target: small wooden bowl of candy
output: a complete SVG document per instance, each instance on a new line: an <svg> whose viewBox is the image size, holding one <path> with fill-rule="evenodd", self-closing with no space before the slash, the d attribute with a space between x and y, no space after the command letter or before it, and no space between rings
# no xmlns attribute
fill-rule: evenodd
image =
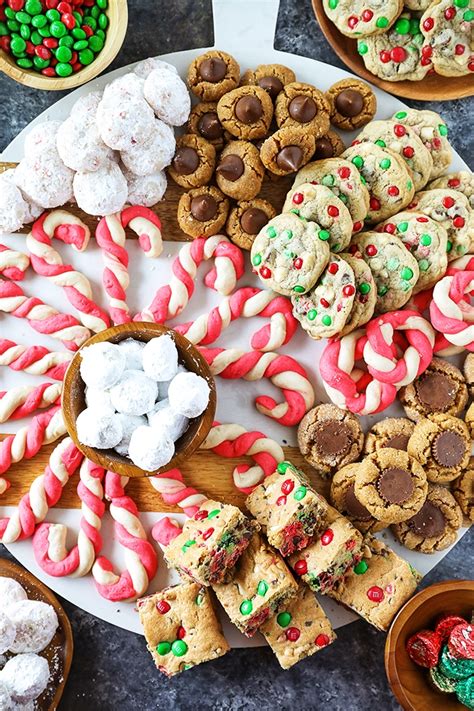
<svg viewBox="0 0 474 711"><path fill-rule="evenodd" d="M207 362L195 346L182 335L163 325L145 322L134 322L114 326L92 336L74 356L65 374L62 397L63 415L68 432L76 445L87 458L106 469L126 477L139 477L150 476L162 470L168 470L178 467L196 451L209 433L214 419L216 407L216 387ZM83 444L79 438L76 424L78 416L87 408L86 399L86 387L80 372L82 357L81 351L89 346L105 342L117 344L127 339L132 339L146 343L163 335L170 335L176 346L178 354L178 365L183 366L188 371L204 378L209 387L209 399L205 410L198 416L189 418L189 422L185 431L175 442L174 455L167 463L152 470L145 470L133 463L129 457L120 454L112 448L101 449Z"/></svg>
<svg viewBox="0 0 474 711"><path fill-rule="evenodd" d="M55 6L48 5L42 0L14 0L4 6L5 20L0 22L0 70L17 82L36 89L51 90L65 90L80 86L90 81L106 69L118 53L124 41L128 23L128 13L127 0L97 0L92 4L73 3L65 1L57 2Z"/></svg>
<svg viewBox="0 0 474 711"><path fill-rule="evenodd" d="M405 711L460 711L466 707L460 700L464 694L474 694L474 659L466 656L474 653L474 632L471 620L474 608L474 580L453 580L435 584L423 590L410 599L400 611L393 622L387 637L385 649L385 669L392 691ZM473 677L470 683L466 684L469 674Z"/></svg>

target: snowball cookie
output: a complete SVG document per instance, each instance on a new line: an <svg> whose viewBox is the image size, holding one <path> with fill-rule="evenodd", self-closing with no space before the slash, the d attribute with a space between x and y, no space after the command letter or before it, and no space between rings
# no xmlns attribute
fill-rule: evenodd
<svg viewBox="0 0 474 711"><path fill-rule="evenodd" d="M129 448L129 455L133 463L137 466L146 471L152 472L165 465L172 459L175 450L173 441L164 434L148 426L141 426L134 431L131 438Z"/></svg>
<svg viewBox="0 0 474 711"><path fill-rule="evenodd" d="M16 602L27 599L27 593L17 581L11 578L0 576L0 600L2 609L6 608L9 605Z"/></svg>
<svg viewBox="0 0 474 711"><path fill-rule="evenodd" d="M0 655L6 652L14 642L16 635L16 629L15 625L5 613L0 609Z"/></svg>
<svg viewBox="0 0 474 711"><path fill-rule="evenodd" d="M160 69L162 73L169 72L177 75L177 69L172 65L164 61L153 57L151 57L146 59L139 62L135 67L133 71L139 77L145 79L153 70Z"/></svg>
<svg viewBox="0 0 474 711"><path fill-rule="evenodd" d="M37 219L43 211L43 208L32 201L29 201L25 195L20 191L22 197L24 201L26 213L25 223L30 223ZM0 174L0 193L3 189L2 182L4 181L8 182L18 188L15 181L15 169L12 168L7 170Z"/></svg>
<svg viewBox="0 0 474 711"><path fill-rule="evenodd" d="M127 182L118 165L113 160L109 160L94 172L75 172L73 183L74 196L79 207L88 214L99 216L109 215L120 211L126 203L128 193Z"/></svg>
<svg viewBox="0 0 474 711"><path fill-rule="evenodd" d="M126 359L124 351L116 344L109 342L100 342L81 349L81 357L80 372L82 379L88 387L106 390L118 382L126 367Z"/></svg>
<svg viewBox="0 0 474 711"><path fill-rule="evenodd" d="M60 121L46 121L33 126L25 138L24 145L24 156L28 158L37 156L52 149L56 151L56 140L57 134L62 122Z"/></svg>
<svg viewBox="0 0 474 711"><path fill-rule="evenodd" d="M21 600L8 607L8 615L16 627L16 634L14 642L10 647L10 651L17 654L20 653L31 652L38 653L45 649L50 643L55 633L59 623L55 610L51 605L40 601L28 600Z"/></svg>
<svg viewBox="0 0 474 711"><path fill-rule="evenodd" d="M157 117L163 121L173 126L181 126L186 122L189 116L191 105L190 95L186 85L178 75L168 71L163 72L161 68L156 68L147 77L144 84L144 97L153 109Z"/></svg>
<svg viewBox="0 0 474 711"><path fill-rule="evenodd" d="M5 233L14 232L20 229L27 221L28 211L28 207L20 190L10 178L4 174L0 174L0 232Z"/></svg>
<svg viewBox="0 0 474 711"><path fill-rule="evenodd" d="M112 97L106 99L105 95L99 104L96 116L97 126L102 139L110 148L121 151L131 149L137 144L144 143L152 129L155 118L153 111L143 97L124 96L124 98Z"/></svg>
<svg viewBox="0 0 474 711"><path fill-rule="evenodd" d="M150 130L144 143L135 145L126 150L121 150L121 159L126 168L136 175L141 176L148 175L162 170L170 164L175 152L176 144L173 129L165 123L155 118L154 122Z"/></svg>
<svg viewBox="0 0 474 711"><path fill-rule="evenodd" d="M143 352L143 368L146 375L157 381L166 381L170 380L176 375L178 366L178 353L175 342L170 335L163 335L152 339L145 345Z"/></svg>
<svg viewBox="0 0 474 711"><path fill-rule="evenodd" d="M186 417L192 418L199 416L206 408L209 402L210 390L209 385L203 377L191 372L179 373L172 381L169 387L168 396L171 407L174 411Z"/></svg>
<svg viewBox="0 0 474 711"><path fill-rule="evenodd" d="M120 420L122 427L122 438L118 444L114 447L115 451L123 456L128 456L129 445L131 437L134 431L139 427L147 424L147 419L143 416L137 416L121 414L117 414L116 417Z"/></svg>
<svg viewBox="0 0 474 711"><path fill-rule="evenodd" d="M96 90L80 97L73 105L70 112L70 116L79 117L88 122L90 116L95 117L98 107L104 92Z"/></svg>
<svg viewBox="0 0 474 711"><path fill-rule="evenodd" d="M146 207L151 207L163 199L167 185L167 179L164 171L154 172L148 175L142 176L138 176L125 168L123 170L127 182L128 190L128 197L127 202L133 205L142 205Z"/></svg>
<svg viewBox="0 0 474 711"><path fill-rule="evenodd" d="M0 709L3 711L12 711L13 702L8 688L4 682L0 679Z"/></svg>
<svg viewBox="0 0 474 711"><path fill-rule="evenodd" d="M112 387L110 391L112 403L116 410L121 413L131 415L143 415L152 409L157 398L158 394L158 387L156 382L139 370L131 369L126 369L120 380Z"/></svg>
<svg viewBox="0 0 474 711"><path fill-rule="evenodd" d="M98 388L93 388L87 387L85 391L85 399L87 407L103 413L111 414L115 414L115 409L112 404L109 392Z"/></svg>
<svg viewBox="0 0 474 711"><path fill-rule="evenodd" d="M15 169L15 182L29 202L33 202L43 208L52 208L62 206L73 198L73 178L74 174L61 160L55 146L40 154L23 158Z"/></svg>
<svg viewBox="0 0 474 711"><path fill-rule="evenodd" d="M128 72L106 85L102 96L103 102L119 102L131 100L143 100L143 94L144 79L133 72Z"/></svg>
<svg viewBox="0 0 474 711"><path fill-rule="evenodd" d="M163 399L168 398L168 392L170 384L173 380L171 379L164 381L158 381L159 397L160 401L163 401ZM181 364L179 364L175 375L182 372L188 372L186 368Z"/></svg>
<svg viewBox="0 0 474 711"><path fill-rule="evenodd" d="M148 420L148 423L151 427L152 420L156 413L163 409L169 408L169 402L168 398L157 401L154 406L150 411L145 414Z"/></svg>
<svg viewBox="0 0 474 711"><path fill-rule="evenodd" d="M6 685L13 700L20 703L26 703L35 699L43 693L47 686L50 674L49 666L46 659L36 654L27 653L17 655L9 660L2 671L1 679Z"/></svg>
<svg viewBox="0 0 474 711"><path fill-rule="evenodd" d="M108 411L100 411L88 407L79 414L76 420L76 425L77 437L82 444L99 449L108 449L117 446L123 437L122 425L116 414Z"/></svg>
<svg viewBox="0 0 474 711"><path fill-rule="evenodd" d="M148 416L148 420L151 427L166 434L174 442L180 438L187 429L189 425L189 419L186 417L178 413L169 406L169 399L160 402L168 402L166 407L159 408L156 412Z"/></svg>
<svg viewBox="0 0 474 711"><path fill-rule="evenodd" d="M71 114L60 126L56 138L57 150L64 163L70 168L76 171L87 172L93 172L105 164L107 160L113 158L113 151L101 139L97 126L94 112L84 112L76 114L73 107Z"/></svg>
<svg viewBox="0 0 474 711"><path fill-rule="evenodd" d="M126 368L129 369L143 370L143 350L146 343L132 338L128 338L121 341L117 344L125 356Z"/></svg>

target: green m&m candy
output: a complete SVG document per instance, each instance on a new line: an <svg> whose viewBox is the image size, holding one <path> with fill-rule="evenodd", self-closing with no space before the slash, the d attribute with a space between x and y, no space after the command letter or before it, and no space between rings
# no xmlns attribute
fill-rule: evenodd
<svg viewBox="0 0 474 711"><path fill-rule="evenodd" d="M104 42L102 38L97 35L92 35L89 39L88 43L91 50L96 53L101 51L104 45Z"/></svg>
<svg viewBox="0 0 474 711"><path fill-rule="evenodd" d="M361 55L365 55L368 51L368 45L364 42L358 41L357 50L358 48L358 53Z"/></svg>
<svg viewBox="0 0 474 711"><path fill-rule="evenodd" d="M171 650L171 645L169 642L163 641L158 644L156 648L157 653L161 656L168 655Z"/></svg>
<svg viewBox="0 0 474 711"><path fill-rule="evenodd" d="M45 27L48 24L47 19L44 15L36 15L36 16L32 18L32 22L31 23L34 27L39 28Z"/></svg>
<svg viewBox="0 0 474 711"><path fill-rule="evenodd" d="M56 74L61 77L66 77L71 75L73 71L71 64L59 62L55 67Z"/></svg>
<svg viewBox="0 0 474 711"><path fill-rule="evenodd" d="M59 46L56 51L56 55L55 55L58 62L64 62L66 63L70 61L72 57L72 52L70 48L66 46Z"/></svg>
<svg viewBox="0 0 474 711"><path fill-rule="evenodd" d="M251 600L244 600L241 604L239 610L240 608L240 613L243 615L248 615L252 612L253 608L253 605Z"/></svg>
<svg viewBox="0 0 474 711"><path fill-rule="evenodd" d="M257 594L260 596L264 597L268 591L269 585L268 587L268 583L264 580L260 580L258 584L257 589Z"/></svg>
<svg viewBox="0 0 474 711"><path fill-rule="evenodd" d="M179 657L184 656L188 650L188 645L183 640L179 639L173 642L171 646L171 651L174 656Z"/></svg>
<svg viewBox="0 0 474 711"><path fill-rule="evenodd" d="M42 13L43 11L42 3L38 0L26 0L25 4L24 9L30 16L36 16Z"/></svg>
<svg viewBox="0 0 474 711"><path fill-rule="evenodd" d="M395 23L394 29L397 33L402 35L409 34L410 28L410 23L409 19L405 18L399 18ZM404 112L398 112L404 114L404 116L399 116L397 113L396 116L398 118L404 118L407 114Z"/></svg>
<svg viewBox="0 0 474 711"><path fill-rule="evenodd" d="M292 617L290 613L285 611L280 613L279 613L277 617L277 622L280 627L287 627L290 623L292 619Z"/></svg>

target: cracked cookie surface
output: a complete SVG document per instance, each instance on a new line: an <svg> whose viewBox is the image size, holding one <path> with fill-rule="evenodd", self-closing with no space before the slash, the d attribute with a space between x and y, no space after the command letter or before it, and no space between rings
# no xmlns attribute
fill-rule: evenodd
<svg viewBox="0 0 474 711"><path fill-rule="evenodd" d="M226 224L226 231L231 241L243 249L250 250L254 241L256 236L270 220L276 216L276 209L267 201L256 197L255 199L246 201L239 201L236 206L231 209Z"/></svg>
<svg viewBox="0 0 474 711"><path fill-rule="evenodd" d="M329 116L329 105L324 93L312 85L299 82L293 82L286 85L278 95L275 104L275 118L279 128L288 127L302 129L307 133L313 134L316 138L327 133L330 127Z"/></svg>
<svg viewBox="0 0 474 711"><path fill-rule="evenodd" d="M399 398L408 417L415 421L435 413L443 413L454 416L459 415L466 405L468 397L467 387L463 376L460 370L449 362L439 358L433 358L425 372L408 385L402 388L399 393Z"/></svg>
<svg viewBox="0 0 474 711"><path fill-rule="evenodd" d="M463 513L468 519L470 521L474 523L474 460L471 459L469 467L453 484L452 491L453 495L461 509Z"/></svg>
<svg viewBox="0 0 474 711"><path fill-rule="evenodd" d="M377 103L375 95L369 85L359 79L353 78L341 80L332 85L325 94L330 106L330 118L331 124L343 130L350 131L362 127L371 121L374 117L377 107Z"/></svg>
<svg viewBox="0 0 474 711"><path fill-rule="evenodd" d="M207 184L211 179L214 172L216 156L216 152L214 146L203 138L194 134L185 134L177 139L176 146L176 151L171 164L168 169L168 173L177 184L187 189L199 187Z"/></svg>
<svg viewBox="0 0 474 711"><path fill-rule="evenodd" d="M375 519L361 502L357 498L355 494L355 478L358 470L362 466L360 462L353 462L337 470L331 481L330 499L333 506L342 514L347 517L356 528L363 533L372 532L374 533L385 528L385 524Z"/></svg>
<svg viewBox="0 0 474 711"><path fill-rule="evenodd" d="M223 193L237 200L250 200L256 197L261 189L265 171L258 149L249 141L230 141L221 152L217 162L215 174L217 185Z"/></svg>
<svg viewBox="0 0 474 711"><path fill-rule="evenodd" d="M403 451L407 451L408 442L414 430L414 423L410 420L406 418L387 418L374 424L366 434L364 448L364 454L371 454L379 450L387 447Z"/></svg>
<svg viewBox="0 0 474 711"><path fill-rule="evenodd" d="M238 86L240 75L240 68L236 60L229 54L220 50L210 50L194 59L188 68L187 83L190 90L203 101L217 101L226 93L232 90Z"/></svg>
<svg viewBox="0 0 474 711"><path fill-rule="evenodd" d="M458 418L443 413L441 414L434 414L420 420L416 425L408 444L408 453L419 461L425 470L428 480L434 483L446 483L459 477L469 464L471 445L470 433L464 421Z"/></svg>
<svg viewBox="0 0 474 711"><path fill-rule="evenodd" d="M258 86L242 86L227 93L220 98L217 107L218 117L223 127L234 137L245 140L255 140L265 137L268 133L273 114L273 104L269 94Z"/></svg>

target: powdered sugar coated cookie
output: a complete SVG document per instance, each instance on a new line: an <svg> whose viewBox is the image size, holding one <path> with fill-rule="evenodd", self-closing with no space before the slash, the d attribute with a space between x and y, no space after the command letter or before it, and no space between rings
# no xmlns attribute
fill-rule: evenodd
<svg viewBox="0 0 474 711"><path fill-rule="evenodd" d="M156 68L146 78L144 86L144 97L153 109L158 118L173 126L181 126L186 122L189 116L191 105L189 92L185 84L178 75L168 71L163 72L161 68Z"/></svg>
<svg viewBox="0 0 474 711"><path fill-rule="evenodd" d="M20 229L26 223L28 211L26 203L19 188L10 180L4 177L4 174L0 174L0 232L14 232Z"/></svg>
<svg viewBox="0 0 474 711"><path fill-rule="evenodd" d="M138 63L134 69L134 73L141 78L146 79L151 72L158 69L163 73L170 73L177 74L176 68L170 64L157 58L151 57Z"/></svg>
<svg viewBox="0 0 474 711"><path fill-rule="evenodd" d="M123 437L122 425L115 413L102 412L95 409L87 408L78 415L76 422L76 427L78 439L82 444L100 449L108 449L117 446Z"/></svg>
<svg viewBox="0 0 474 711"><path fill-rule="evenodd" d="M87 407L96 410L96 411L111 414L115 414L115 409L112 405L109 392L98 388L93 388L87 387L85 391L85 399Z"/></svg>
<svg viewBox="0 0 474 711"><path fill-rule="evenodd" d="M25 138L24 147L24 156L30 158L37 156L56 147L56 141L57 133L61 125L62 121L46 121L33 126Z"/></svg>
<svg viewBox="0 0 474 711"><path fill-rule="evenodd" d="M159 171L143 176L138 176L124 168L124 174L126 178L128 187L128 197L127 201L132 205L142 205L147 207L151 207L161 200L165 193L167 185L166 175L164 171Z"/></svg>
<svg viewBox="0 0 474 711"><path fill-rule="evenodd" d="M15 169L15 182L28 201L35 203L43 208L52 208L64 205L67 202L71 201L73 194L72 186L74 173L62 162L54 144L54 148L50 148L40 154L23 158Z"/></svg>
<svg viewBox="0 0 474 711"><path fill-rule="evenodd" d="M174 443L182 436L189 426L189 419L172 409L169 404L169 400L163 400L167 405L160 408L150 416L148 418L150 426L157 431L164 432Z"/></svg>
<svg viewBox="0 0 474 711"><path fill-rule="evenodd" d="M164 335L159 337L151 339L146 345L143 351L143 368L146 375L156 381L166 381L170 380L176 375L178 366L178 352L174 340L168 335Z"/></svg>
<svg viewBox="0 0 474 711"><path fill-rule="evenodd" d="M144 342L132 338L128 338L121 341L117 344L120 349L123 353L125 357L127 369L137 369L139 370L143 368L143 350L145 346Z"/></svg>
<svg viewBox="0 0 474 711"><path fill-rule="evenodd" d="M38 653L44 650L50 643L59 624L56 612L52 606L44 602L32 600L21 600L9 606L7 614L16 627L16 637L9 650L16 654L31 652Z"/></svg>
<svg viewBox="0 0 474 711"><path fill-rule="evenodd" d="M147 419L143 416L136 416L121 414L117 414L116 416L119 420L122 426L122 438L119 443L114 447L115 451L123 456L128 456L130 442L133 432L139 427L147 424Z"/></svg>
<svg viewBox="0 0 474 711"><path fill-rule="evenodd" d="M209 402L210 390L209 386L205 379L191 372L179 373L172 381L169 387L168 394L170 405L174 411L186 417L191 418L199 416L206 408Z"/></svg>
<svg viewBox="0 0 474 711"><path fill-rule="evenodd" d="M98 107L96 117L98 129L102 139L110 148L121 151L133 148L137 144L144 143L152 129L155 118L153 111L143 98L126 97L122 99L116 98L105 99L105 95Z"/></svg>
<svg viewBox="0 0 474 711"><path fill-rule="evenodd" d="M101 99L106 102L113 101L122 102L120 101L143 99L143 93L144 79L133 72L128 72L106 85Z"/></svg>
<svg viewBox="0 0 474 711"><path fill-rule="evenodd" d="M174 454L174 443L165 433L159 432L154 428L147 426L143 426L136 429L132 435L129 447L129 455L135 465L147 471L154 471L165 465L170 461Z"/></svg>
<svg viewBox="0 0 474 711"><path fill-rule="evenodd" d="M0 654L3 654L8 651L10 647L14 642L16 634L16 627L14 624L4 612L0 610Z"/></svg>
<svg viewBox="0 0 474 711"><path fill-rule="evenodd" d="M97 170L93 172L76 172L73 184L75 198L79 207L89 214L100 216L108 215L121 210L126 202L128 193L127 182L118 165L114 162L109 160Z"/></svg>
<svg viewBox="0 0 474 711"><path fill-rule="evenodd" d="M81 350L81 358L80 373L85 384L89 387L105 390L111 387L119 381L126 368L126 359L124 351L120 347L115 344L107 342L102 342L91 345Z"/></svg>
<svg viewBox="0 0 474 711"><path fill-rule="evenodd" d="M170 164L175 152L176 144L173 129L165 123L155 118L153 123L149 129L145 141L141 144L137 141L135 145L131 146L126 150L121 149L121 159L127 169L136 175L142 176L157 172L162 170Z"/></svg>
<svg viewBox="0 0 474 711"><path fill-rule="evenodd" d="M7 606L19 601L27 599L27 593L17 581L11 578L5 577L0 577L0 599L2 602L2 608L6 608Z"/></svg>
<svg viewBox="0 0 474 711"><path fill-rule="evenodd" d="M20 654L8 660L2 672L2 680L6 685L12 699L19 703L27 703L36 699L46 688L49 680L50 672L49 666L46 659L36 654L27 653L29 654Z"/></svg>
<svg viewBox="0 0 474 711"><path fill-rule="evenodd" d="M93 172L103 165L107 160L113 158L113 151L102 140L99 133L93 112L84 112L79 115L72 114L63 122L59 128L56 139L57 150L63 162L70 168L77 171Z"/></svg>
<svg viewBox="0 0 474 711"><path fill-rule="evenodd" d="M145 375L142 371L130 369L125 371L119 381L110 390L112 404L118 412L130 415L143 415L152 409L158 395L158 387L156 382Z"/></svg>

